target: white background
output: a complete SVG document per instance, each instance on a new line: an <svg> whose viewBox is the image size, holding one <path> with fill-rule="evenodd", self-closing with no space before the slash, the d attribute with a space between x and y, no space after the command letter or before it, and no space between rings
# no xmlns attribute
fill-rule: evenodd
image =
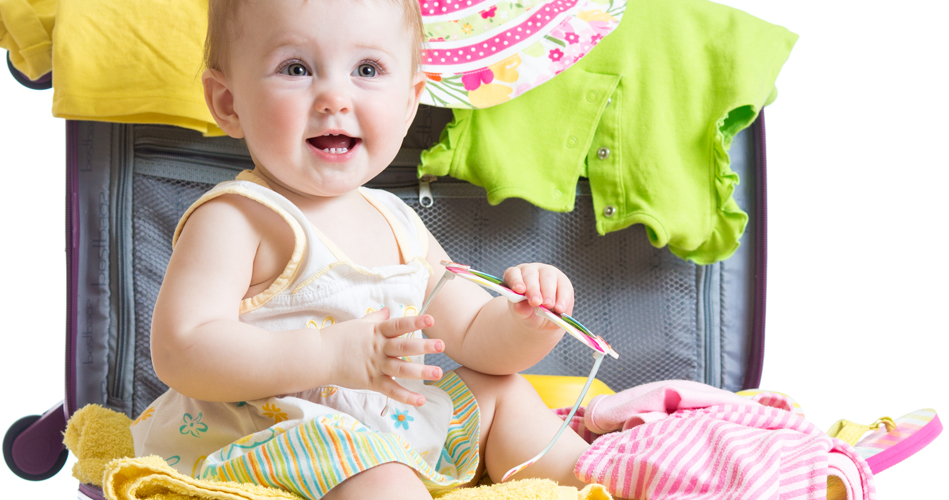
<svg viewBox="0 0 949 500"><path fill-rule="evenodd" d="M913 1L896 3L813 0L775 2L732 0L723 2L790 29L801 36L778 80L779 98L767 111L769 226L769 266L766 356L762 386L795 396L813 422L825 429L840 417L868 423L883 415L899 416L919 408L934 407L949 423L949 351L946 347L949 272L946 264L949 185L949 89L947 85L949 54L949 8L945 2ZM0 211L4 219L0 251L3 265L0 307L4 344L0 350L3 402L0 406L0 431L24 415L41 413L63 398L65 301L64 226L64 121L50 117L52 91L36 92L20 86L0 67ZM949 498L949 486L942 482L949 468L949 433L910 459L876 476L880 499ZM43 483L27 483L0 466L0 496L7 498L75 498L76 481L69 476L72 457L63 473Z"/></svg>

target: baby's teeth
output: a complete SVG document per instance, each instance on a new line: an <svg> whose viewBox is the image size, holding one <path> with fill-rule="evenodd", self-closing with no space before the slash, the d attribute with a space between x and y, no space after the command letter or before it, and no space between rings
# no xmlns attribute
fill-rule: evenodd
<svg viewBox="0 0 949 500"><path fill-rule="evenodd" d="M347 152L348 152L348 148L339 148L338 152L339 154L343 154Z"/></svg>
<svg viewBox="0 0 949 500"><path fill-rule="evenodd" d="M343 154L347 152L348 152L348 148L325 148L322 150L326 153L335 154Z"/></svg>

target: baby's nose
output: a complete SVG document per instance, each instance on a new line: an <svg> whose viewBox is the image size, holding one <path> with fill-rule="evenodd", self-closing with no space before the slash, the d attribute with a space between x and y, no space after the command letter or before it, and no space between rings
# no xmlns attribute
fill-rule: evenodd
<svg viewBox="0 0 949 500"><path fill-rule="evenodd" d="M319 97L316 103L317 111L330 114L350 112L351 106L351 101L345 93L335 89L326 89Z"/></svg>

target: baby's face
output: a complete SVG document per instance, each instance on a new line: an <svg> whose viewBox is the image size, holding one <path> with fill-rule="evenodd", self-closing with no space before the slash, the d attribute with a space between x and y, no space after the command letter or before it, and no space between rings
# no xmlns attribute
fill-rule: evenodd
<svg viewBox="0 0 949 500"><path fill-rule="evenodd" d="M306 196L337 196L351 191L381 172L395 156L415 112L424 78L412 68L412 46L400 6L384 0L263 0L248 2L241 10L238 21L239 37L231 46L227 78L240 128L257 165L286 188Z"/></svg>

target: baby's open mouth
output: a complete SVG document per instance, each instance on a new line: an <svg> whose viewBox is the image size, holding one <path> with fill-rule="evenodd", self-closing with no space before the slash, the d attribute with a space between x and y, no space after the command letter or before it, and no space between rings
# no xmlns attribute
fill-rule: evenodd
<svg viewBox="0 0 949 500"><path fill-rule="evenodd" d="M358 139L344 135L326 134L319 136L310 138L306 141L316 148L328 153L335 154L343 154L349 151L356 143Z"/></svg>

